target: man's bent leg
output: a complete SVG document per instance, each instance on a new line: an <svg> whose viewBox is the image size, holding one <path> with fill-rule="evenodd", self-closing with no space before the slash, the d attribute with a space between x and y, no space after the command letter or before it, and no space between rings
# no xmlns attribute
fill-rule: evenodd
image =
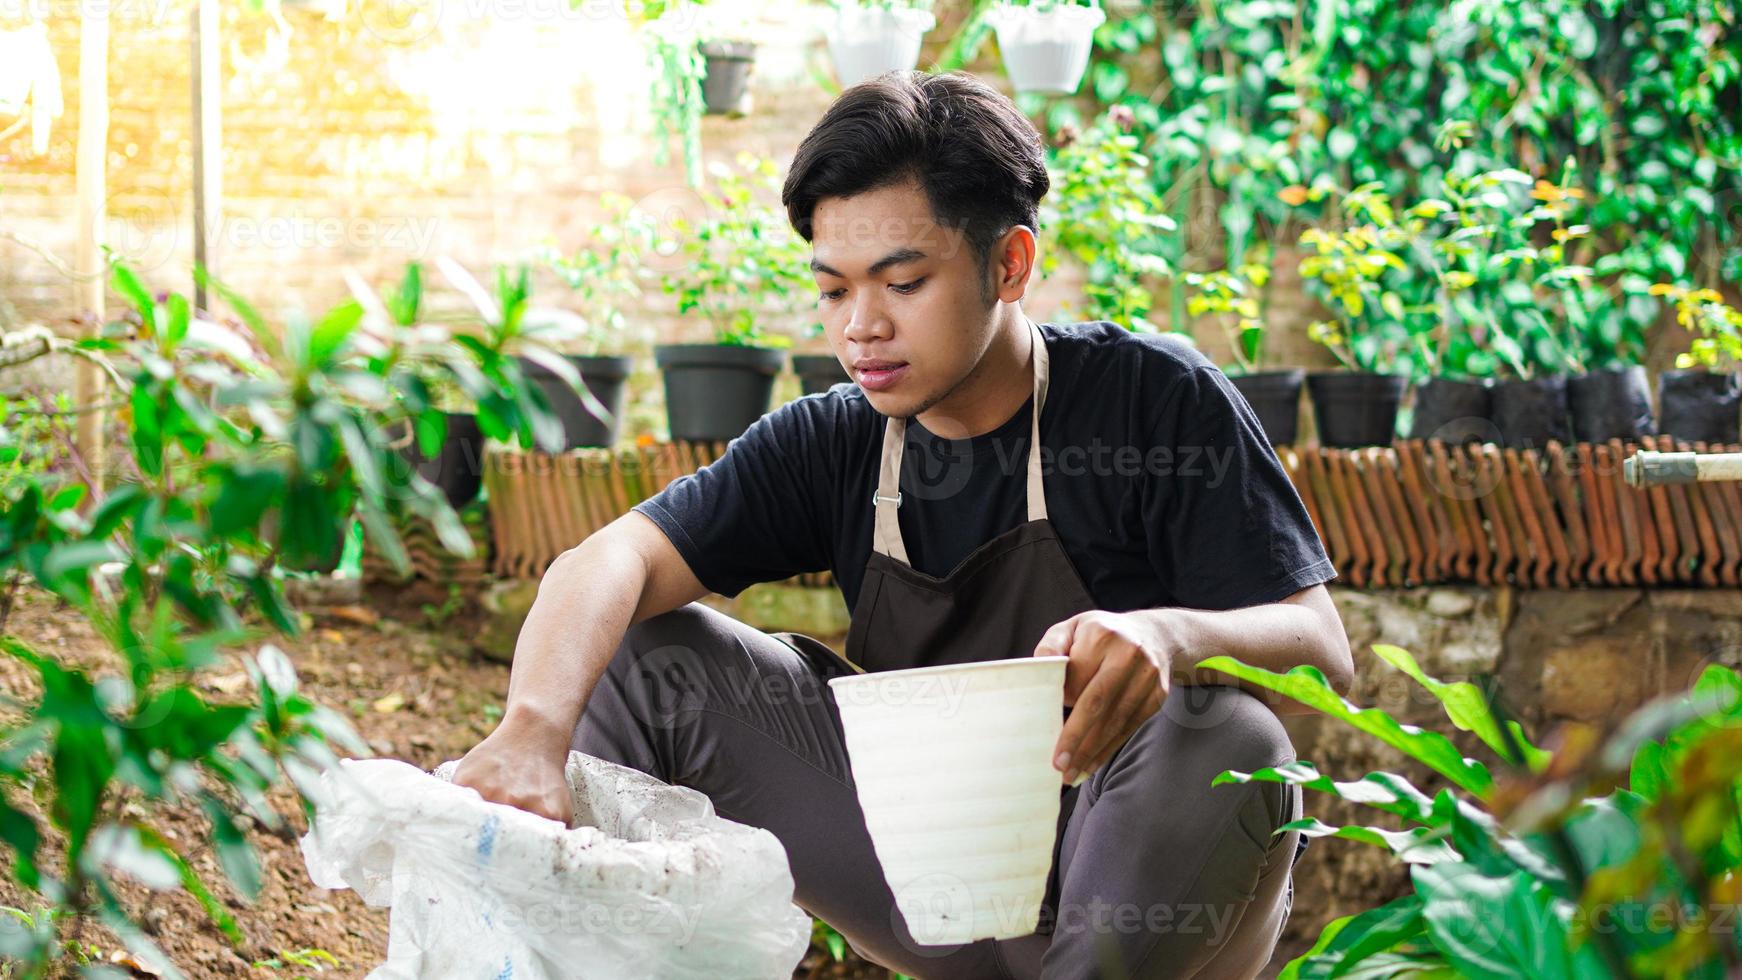
<svg viewBox="0 0 1742 980"><path fill-rule="evenodd" d="M1174 687L1165 704L1084 784L1061 845L1062 882L1051 942L1040 963L1011 962L1016 975L1060 977L1192 978L1206 980L1254 977L1270 959L1292 902L1290 879L1298 832L1273 836L1274 829L1300 815L1300 789L1271 783L1211 787L1212 778L1225 769L1248 771L1293 761L1295 754L1279 719L1255 697L1232 686Z"/></svg>
<svg viewBox="0 0 1742 980"><path fill-rule="evenodd" d="M784 642L697 602L632 626L586 705L571 748L706 793L721 816L771 831L785 847L795 884L795 903L838 929L862 956L887 967L918 977L999 977L989 940L956 947L922 946L914 941L896 907L874 852L852 782L838 712L819 666Z"/></svg>

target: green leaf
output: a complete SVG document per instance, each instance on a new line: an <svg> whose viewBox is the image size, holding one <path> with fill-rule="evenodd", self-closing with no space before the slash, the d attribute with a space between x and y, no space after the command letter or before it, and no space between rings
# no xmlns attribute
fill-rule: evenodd
<svg viewBox="0 0 1742 980"><path fill-rule="evenodd" d="M1464 977L1474 980L1573 980L1572 955L1563 909L1570 913L1570 903L1559 903L1544 885L1521 871L1504 877L1487 877L1463 862L1446 862L1414 868L1413 877L1424 900L1424 915L1432 940Z"/></svg>
<svg viewBox="0 0 1742 980"><path fill-rule="evenodd" d="M116 291L126 298L138 313L148 334L154 336L157 331L155 304L150 294L130 268L124 264L117 263L113 268L112 279Z"/></svg>
<svg viewBox="0 0 1742 980"><path fill-rule="evenodd" d="M1410 894L1359 914L1340 918L1327 925L1312 949L1304 956L1290 964L1279 979L1293 977L1299 980L1326 980L1350 975L1351 968L1376 955L1395 950L1400 944L1425 936L1425 922L1422 916L1423 902L1418 895Z"/></svg>
<svg viewBox="0 0 1742 980"><path fill-rule="evenodd" d="M311 368L326 365L333 356L345 343L362 322L364 311L360 303L354 300L348 300L331 309L313 328L309 338L307 366Z"/></svg>
<svg viewBox="0 0 1742 980"><path fill-rule="evenodd" d="M1526 759L1514 759L1511 745L1489 707L1483 692L1474 684L1467 682L1445 683L1427 675L1410 653L1399 647L1387 644L1375 644L1372 649L1377 656L1421 685L1441 703L1451 721L1460 730L1472 732L1502 759L1513 763L1526 765L1534 772L1541 772L1548 764L1551 754L1530 744L1516 724L1512 726L1513 736L1524 750Z"/></svg>
<svg viewBox="0 0 1742 980"><path fill-rule="evenodd" d="M1283 824L1277 833L1293 830L1308 838L1332 837L1360 842L1384 849L1409 864L1425 864L1459 860L1459 855L1441 839L1437 831L1419 827L1401 831L1378 827L1358 825L1333 826L1310 817Z"/></svg>
<svg viewBox="0 0 1742 980"><path fill-rule="evenodd" d="M1433 824L1433 800L1410 783L1404 776L1382 771L1370 773L1355 782L1335 782L1320 773L1310 762L1295 762L1276 767L1267 767L1248 774L1231 771L1222 772L1212 781L1212 785L1264 781L1292 784L1327 793L1348 801L1362 804L1422 824Z"/></svg>
<svg viewBox="0 0 1742 980"><path fill-rule="evenodd" d="M1286 696L1375 737L1433 770L1463 789L1484 800L1493 790L1492 776L1480 762L1464 758L1455 745L1442 735L1398 722L1381 709L1357 707L1336 692L1318 669L1309 665L1296 666L1284 675L1247 665L1225 654L1205 659L1199 666L1214 669Z"/></svg>

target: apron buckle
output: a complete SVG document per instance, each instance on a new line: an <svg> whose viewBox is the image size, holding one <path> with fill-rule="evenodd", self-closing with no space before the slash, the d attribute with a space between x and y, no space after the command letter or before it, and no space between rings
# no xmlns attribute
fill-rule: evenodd
<svg viewBox="0 0 1742 980"><path fill-rule="evenodd" d="M893 497L882 496L874 490L873 495L873 501L874 507L880 503L887 501L892 501L897 508L899 508L902 498L901 490Z"/></svg>

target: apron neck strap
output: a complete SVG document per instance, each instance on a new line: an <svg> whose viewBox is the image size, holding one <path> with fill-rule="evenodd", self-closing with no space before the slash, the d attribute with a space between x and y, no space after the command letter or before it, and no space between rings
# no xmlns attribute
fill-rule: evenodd
<svg viewBox="0 0 1742 980"><path fill-rule="evenodd" d="M891 417L886 420L880 463L878 487L873 498L875 513L873 548L877 551L908 565L908 555L902 540L897 513L901 500L899 480L905 443L906 419ZM1033 320L1024 317L1030 334L1033 367L1032 410L1027 466L1026 489L1028 520L1032 522L1047 519L1040 451L1039 424L1049 385L1049 357L1043 335Z"/></svg>

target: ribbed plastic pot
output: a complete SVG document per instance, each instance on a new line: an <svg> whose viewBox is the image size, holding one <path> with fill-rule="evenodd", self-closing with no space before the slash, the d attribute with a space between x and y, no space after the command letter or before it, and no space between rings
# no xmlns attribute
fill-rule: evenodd
<svg viewBox="0 0 1742 980"><path fill-rule="evenodd" d="M963 943L982 938L1002 939L1031 934L1037 928L1057 831L1063 777L1050 763L1062 725L1066 657L1019 657L1003 660L852 675L830 679L829 686L840 711L855 786L875 851L898 906L916 940L926 945Z"/></svg>

